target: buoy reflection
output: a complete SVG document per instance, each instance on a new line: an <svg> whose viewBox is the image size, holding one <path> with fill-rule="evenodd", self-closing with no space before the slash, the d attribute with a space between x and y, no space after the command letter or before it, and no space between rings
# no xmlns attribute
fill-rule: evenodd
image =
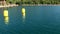
<svg viewBox="0 0 60 34"><path fill-rule="evenodd" d="M25 20L26 16L26 12L25 8L22 8L22 13L23 23Z"/></svg>
<svg viewBox="0 0 60 34"><path fill-rule="evenodd" d="M4 20L5 24L8 24L9 22L9 17L5 17Z"/></svg>
<svg viewBox="0 0 60 34"><path fill-rule="evenodd" d="M9 22L8 10L4 10L4 14L3 12L4 16L4 20L5 24L8 24Z"/></svg>

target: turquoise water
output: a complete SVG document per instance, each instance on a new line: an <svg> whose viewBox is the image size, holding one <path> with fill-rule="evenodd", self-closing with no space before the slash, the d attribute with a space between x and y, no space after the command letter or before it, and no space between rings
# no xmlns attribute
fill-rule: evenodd
<svg viewBox="0 0 60 34"><path fill-rule="evenodd" d="M17 6L19 7L14 7L6 9L9 11L9 24L7 26L4 21L3 10L5 9L1 8L0 11L0 34L60 34L60 6L24 6L24 7L26 10L26 17L25 15L26 19L25 17L24 23L23 21L21 9L22 9L22 6Z"/></svg>

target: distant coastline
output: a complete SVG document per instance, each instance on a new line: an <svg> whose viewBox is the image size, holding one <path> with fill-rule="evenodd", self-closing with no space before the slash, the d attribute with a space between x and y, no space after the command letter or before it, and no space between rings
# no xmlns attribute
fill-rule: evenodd
<svg viewBox="0 0 60 34"><path fill-rule="evenodd" d="M60 4L24 4L20 5L14 4L10 4L6 5L0 5L0 8L11 7L22 6L60 6Z"/></svg>
<svg viewBox="0 0 60 34"><path fill-rule="evenodd" d="M60 6L60 4L22 4L22 6Z"/></svg>
<svg viewBox="0 0 60 34"><path fill-rule="evenodd" d="M7 5L0 5L0 8L12 7L18 6L19 5L13 4L7 4L9 5L5 4Z"/></svg>

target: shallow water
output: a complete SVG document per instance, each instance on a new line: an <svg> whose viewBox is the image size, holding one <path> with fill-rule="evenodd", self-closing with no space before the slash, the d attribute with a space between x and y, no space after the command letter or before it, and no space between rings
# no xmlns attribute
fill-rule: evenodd
<svg viewBox="0 0 60 34"><path fill-rule="evenodd" d="M24 6L25 9L26 9L26 14L25 18L26 16L25 21L22 17L23 17L22 14L21 10L23 7L23 6L17 6L19 7L14 7L6 9L9 11L9 24L7 26L4 21L3 10L5 9L0 9L0 34L60 34L60 6ZM22 21L24 20L24 22Z"/></svg>

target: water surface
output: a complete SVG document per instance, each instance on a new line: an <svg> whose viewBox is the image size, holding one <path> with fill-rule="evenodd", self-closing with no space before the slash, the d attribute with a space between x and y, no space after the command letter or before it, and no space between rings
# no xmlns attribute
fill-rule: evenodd
<svg viewBox="0 0 60 34"><path fill-rule="evenodd" d="M17 6L19 7L14 7L6 9L9 11L9 24L7 26L4 21L3 10L5 9L0 9L0 34L60 34L60 6L24 6L25 10L26 8L26 17L24 23L23 21L21 9L23 8L23 6Z"/></svg>

